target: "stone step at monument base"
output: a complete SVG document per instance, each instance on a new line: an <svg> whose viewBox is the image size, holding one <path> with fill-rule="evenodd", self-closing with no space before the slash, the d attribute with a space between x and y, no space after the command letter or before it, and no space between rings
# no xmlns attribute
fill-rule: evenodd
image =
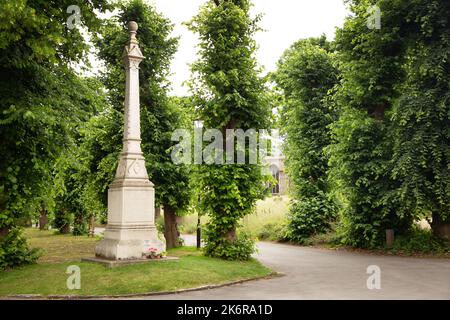
<svg viewBox="0 0 450 320"><path fill-rule="evenodd" d="M85 258L81 259L81 261L86 262L91 262L100 264L105 266L109 268L112 268L127 265L138 264L147 263L160 262L175 261L180 259L177 257L165 257L157 259L147 259L143 258L139 259L119 260L111 260L99 257L93 257L91 258Z"/></svg>

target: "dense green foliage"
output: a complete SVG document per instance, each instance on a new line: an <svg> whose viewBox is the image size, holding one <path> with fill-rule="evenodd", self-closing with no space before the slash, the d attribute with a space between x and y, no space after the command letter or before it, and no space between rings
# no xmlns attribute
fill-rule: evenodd
<svg viewBox="0 0 450 320"><path fill-rule="evenodd" d="M388 249L389 251L394 253L409 254L415 254L419 253L430 254L446 254L450 253L450 248L447 241L434 235L430 230L424 230L416 226L415 225L412 229L405 234L400 236L396 238L391 248Z"/></svg>
<svg viewBox="0 0 450 320"><path fill-rule="evenodd" d="M97 95L85 81L74 73L72 66L84 60L88 46L80 31L83 26L88 33L100 25L100 21L94 13L94 9L104 12L108 7L105 0L96 0L79 4L80 8L84 13L81 25L74 29L69 30L66 25L67 17L66 8L73 3L69 1L47 2L49 1L0 1L0 133L1 139L0 150L2 157L0 164L0 237L5 236L7 240L2 241L2 267L12 266L33 256L20 237L20 231L16 227L18 219L35 214L40 206L45 204L47 208L55 207L54 196L63 190L61 184L54 184L54 176L58 168L58 161L73 143L75 127L89 115L95 108L92 101ZM3 247L17 245L13 248Z"/></svg>
<svg viewBox="0 0 450 320"><path fill-rule="evenodd" d="M392 133L395 140L393 162L393 176L401 181L398 192L404 207L414 213L415 217L432 217L431 225L436 235L442 236L441 225L450 222L450 36L450 3L446 1L429 1L425 4L413 0L414 5L408 9L409 19L415 22L414 28L409 27L407 37L410 44L406 50L404 62L402 69L405 75L406 80L397 86L399 96L394 105L391 117L393 125Z"/></svg>
<svg viewBox="0 0 450 320"><path fill-rule="evenodd" d="M283 107L281 111L281 122L282 132L286 137L284 148L288 173L291 179L291 188L292 202L290 207L289 222L286 238L296 242L301 242L310 235L326 231L329 227L329 223L334 215L334 207L333 202L327 194L329 188L327 179L328 163L328 158L324 150L330 143L330 135L328 126L334 121L334 112L327 103L326 99L328 92L337 82L337 71L333 61L333 55L329 52L330 44L323 38L302 40L297 42L285 52L278 64L278 70L273 76L283 96Z"/></svg>
<svg viewBox="0 0 450 320"><path fill-rule="evenodd" d="M342 229L344 242L352 245L363 246L377 246L383 243L385 229L394 229L397 234L408 232L413 220L436 212L432 226L436 223L437 216L448 217L449 185L448 158L449 150L448 60L448 20L449 6L442 1L377 1L382 13L382 29L367 29L368 8L371 1L351 1L351 8L355 15L347 19L344 27L337 32L336 43L339 53L342 80L334 98L340 113L340 119L333 127L335 143L330 149L332 170L337 192L342 200Z"/></svg>
<svg viewBox="0 0 450 320"><path fill-rule="evenodd" d="M389 134L389 122L385 117L385 112L391 108L395 96L394 85L401 76L400 65L402 61L400 43L400 35L396 27L397 13L389 11L387 6L382 6L383 18L383 28L379 30L367 28L367 9L370 3L366 1L353 1L351 8L355 16L347 19L343 29L338 30L336 40L341 65L342 81L334 98L340 113L340 119L333 127L333 132L336 143L330 148L332 171L338 192L343 198L342 217L345 243L357 246L375 246L382 243L385 229L393 229L401 231L412 223L410 218L401 208L394 191L396 186L391 176L392 139Z"/></svg>
<svg viewBox="0 0 450 320"><path fill-rule="evenodd" d="M22 233L22 230L18 227L14 227L9 230L8 234L0 239L0 270L20 265L34 263L39 256L39 251L36 249L30 249L28 245L27 241Z"/></svg>
<svg viewBox="0 0 450 320"><path fill-rule="evenodd" d="M281 124L286 137L285 150L288 168L293 187L287 237L297 242L314 233L326 231L331 214L336 207L329 199L338 199L339 217L339 233L343 243L363 247L377 247L384 243L386 229L394 229L397 235L410 234L413 220L429 218L435 235L446 236L444 228L450 214L449 171L450 126L449 115L449 21L450 5L442 1L403 0L393 1L348 0L352 15L347 18L343 27L337 30L335 42L331 44L322 39L303 40L294 44L281 58L274 78L282 92L283 104ZM373 13L371 6L376 4L381 10L381 29L371 28L368 23Z"/></svg>
<svg viewBox="0 0 450 320"><path fill-rule="evenodd" d="M225 135L226 129L269 129L273 96L281 102L280 124L284 137L292 199L287 225L268 224L261 236L305 243L307 239L328 231L334 219L341 243L361 247L383 246L386 229L393 229L398 237L394 249L422 247L422 251L436 252L446 245L435 237L448 237L450 216L450 2L442 0L347 0L351 13L331 44L324 37L298 40L282 56L272 77L276 84L275 95L260 75L255 55L259 16L250 17L251 0L208 0L188 25L200 38L199 60L192 65L191 98L168 97L170 63L177 49L178 39L171 37L172 23L143 0L121 2L98 0L80 1L81 23L73 29L68 26L70 1L17 0L0 2L0 270L35 261L38 253L29 249L20 227L45 213L61 233L86 234L92 217L105 217L108 185L113 181L122 145L125 75L121 60L123 49L129 38L125 23L134 19L139 25L137 37L146 60L140 64L140 82L142 145L150 178L156 185L156 205L173 217L184 214L189 207L209 216L205 233L206 255L228 259L246 260L254 251L254 243L244 234L235 232L243 217L255 211L255 201L264 197L269 177L264 176L261 164L201 165L195 168L173 163L171 157L174 144L170 138L175 129L192 127L192 120L201 120L206 129L217 128ZM99 78L82 76L80 72L88 68L88 38L93 41L105 66ZM381 29L368 27L375 3L381 9ZM415 230L413 221L425 218L430 220L433 234ZM98 14L117 8L117 16L101 19Z"/></svg>
<svg viewBox="0 0 450 320"><path fill-rule="evenodd" d="M246 0L232 1L209 1L201 8L199 13L189 24L190 29L199 34L200 42L200 58L192 67L194 77L191 82L194 104L198 109L198 119L202 120L205 128L218 128L225 134L225 129L267 129L270 111L263 80L258 76L257 64L254 57L256 45L252 37L257 29L258 16L254 21L249 14L250 1ZM253 245L242 235L236 235L236 229L241 218L253 212L256 200L263 196L263 186L264 178L259 165L240 164L230 165L200 165L195 175L200 196L199 210L210 216L205 234L206 244L205 251L207 255L229 259L248 259L253 250Z"/></svg>
<svg viewBox="0 0 450 320"><path fill-rule="evenodd" d="M91 118L102 114L107 107L106 95L100 82L95 79L82 79L79 85L73 84L72 89L78 95L73 98L74 101L81 101L84 108L84 112L75 112L78 116L73 122L71 126L70 141L67 145L63 154L59 157L55 163L53 178L54 185L57 186L54 196L55 205L52 224L58 230L63 233L68 233L72 229L74 235L88 234L89 217L97 215L101 211L96 198L96 194L92 192L91 182L95 173L91 172L89 166L89 153L84 147L84 133L88 129L88 122Z"/></svg>

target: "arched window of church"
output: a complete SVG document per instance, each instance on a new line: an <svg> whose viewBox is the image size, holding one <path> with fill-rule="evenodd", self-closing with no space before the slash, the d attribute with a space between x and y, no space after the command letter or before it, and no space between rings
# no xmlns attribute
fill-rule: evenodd
<svg viewBox="0 0 450 320"><path fill-rule="evenodd" d="M280 193L280 189L279 182L280 182L279 169L276 165L271 165L270 168L270 170L274 179L277 181L275 185L272 186L272 194L278 194Z"/></svg>

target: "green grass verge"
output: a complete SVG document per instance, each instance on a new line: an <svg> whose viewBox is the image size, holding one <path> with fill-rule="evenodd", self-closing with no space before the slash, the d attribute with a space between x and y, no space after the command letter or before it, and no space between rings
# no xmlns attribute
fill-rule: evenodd
<svg viewBox="0 0 450 320"><path fill-rule="evenodd" d="M95 245L100 238L95 237L95 238L84 236L74 236L71 234L64 235L58 234L54 231L48 231L31 228L27 228L25 231L25 235L31 247L40 249L41 255L38 261L40 263L52 263L67 262L77 260L81 260L81 258L85 258L92 257L95 251Z"/></svg>
<svg viewBox="0 0 450 320"><path fill-rule="evenodd" d="M192 255L194 256L183 256L177 261L151 262L142 264L130 265L113 268L108 268L98 264L75 261L73 262L36 264L0 273L0 295L25 294L60 295L117 295L169 291L211 284L222 284L227 282L269 275L271 271L254 260L245 262L232 262ZM66 270L69 265L76 265L80 267L81 273L81 290L68 290L66 284L68 276Z"/></svg>
<svg viewBox="0 0 450 320"><path fill-rule="evenodd" d="M257 202L256 209L254 213L245 217L242 222L241 230L247 234L260 240L268 240L273 241L278 240L284 226L287 222L287 215L289 208L289 198L286 196L273 196Z"/></svg>
<svg viewBox="0 0 450 320"><path fill-rule="evenodd" d="M27 230L27 235L32 235L38 232L38 236L29 238L33 247L41 246L43 254L37 264L25 266L11 270L0 272L0 295L32 294L53 295L118 295L168 291L197 287L205 285L222 284L229 282L266 276L271 274L271 270L265 267L255 260L243 262L233 261L227 261L205 257L194 248L184 247L168 251L170 256L178 256L180 260L151 262L110 268L94 263L80 262L82 256L92 256L95 243L98 239L60 235L55 235L48 231ZM81 290L71 290L67 289L66 281L69 276L66 271L69 265L76 265L80 267L81 273Z"/></svg>
<svg viewBox="0 0 450 320"><path fill-rule="evenodd" d="M275 226L283 226L287 221L286 215L287 215L289 207L289 196L273 196L265 199L257 201L255 211L251 214L243 218L241 222L242 226L239 230L255 238L262 240L276 240L277 236ZM195 234L197 227L197 214L182 217L179 227L181 232L185 234ZM203 226L208 222L208 216L201 216L201 222ZM267 229L275 229L274 232Z"/></svg>

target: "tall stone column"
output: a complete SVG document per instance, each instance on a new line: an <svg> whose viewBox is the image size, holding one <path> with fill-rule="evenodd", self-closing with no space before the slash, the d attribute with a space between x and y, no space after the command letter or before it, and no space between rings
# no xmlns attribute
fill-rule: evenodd
<svg viewBox="0 0 450 320"><path fill-rule="evenodd" d="M96 246L96 256L116 260L137 259L141 258L143 253L153 247L159 252L165 251L165 244L159 240L155 224L154 186L150 181L146 170L145 161L141 148L140 129L139 67L139 63L144 59L136 38L138 24L132 20L128 25L130 40L123 53L123 63L126 69L125 121L124 130L123 148L115 178L108 191L108 221L103 240Z"/></svg>

